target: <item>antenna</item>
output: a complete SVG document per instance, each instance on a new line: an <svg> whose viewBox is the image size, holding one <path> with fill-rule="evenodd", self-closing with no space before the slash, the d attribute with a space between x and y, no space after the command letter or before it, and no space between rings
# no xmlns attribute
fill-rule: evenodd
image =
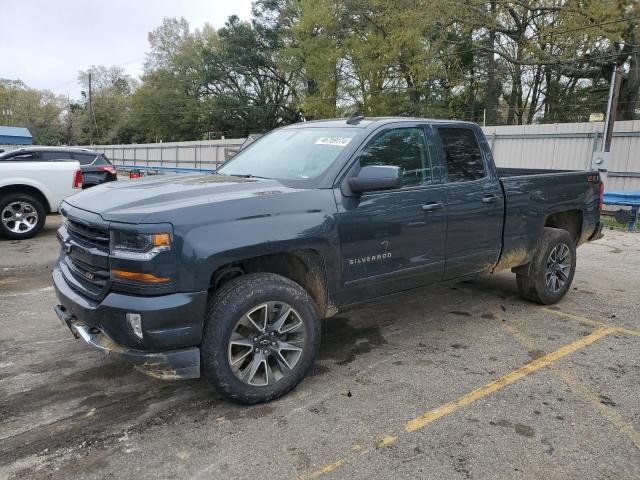
<svg viewBox="0 0 640 480"><path fill-rule="evenodd" d="M360 121L364 119L365 117L362 113L358 112L354 112L349 118L346 123L350 125L357 125Z"/></svg>

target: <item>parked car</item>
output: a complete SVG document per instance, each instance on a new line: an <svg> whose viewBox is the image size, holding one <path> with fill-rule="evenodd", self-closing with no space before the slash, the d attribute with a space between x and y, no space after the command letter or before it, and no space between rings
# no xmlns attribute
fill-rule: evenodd
<svg viewBox="0 0 640 480"><path fill-rule="evenodd" d="M576 246L601 237L600 215L603 188L598 172L497 169L482 130L473 123L399 118L355 119L308 122L274 130L242 150L214 174L165 177L133 183L111 184L73 196L63 204L64 223L58 232L63 251L52 275L59 303L54 309L63 323L92 347L129 359L142 371L163 379L195 378L203 374L228 398L247 404L272 400L294 388L304 377L314 361L320 344L320 319L357 304L438 282L465 279L489 272L512 269L522 297L541 304L557 303L569 290L576 267Z"/></svg>
<svg viewBox="0 0 640 480"><path fill-rule="evenodd" d="M43 161L75 160L80 163L83 175L83 188L89 188L103 183L117 180L116 168L103 153L97 152L89 149L76 147L27 147L8 152L0 156L0 161L8 160Z"/></svg>
<svg viewBox="0 0 640 480"><path fill-rule="evenodd" d="M23 157L2 158L0 162L0 236L10 239L18 240L34 237L44 226L47 214L57 211L63 199L81 190L83 177L78 160L70 160L52 161L44 163L37 161L27 161Z"/></svg>

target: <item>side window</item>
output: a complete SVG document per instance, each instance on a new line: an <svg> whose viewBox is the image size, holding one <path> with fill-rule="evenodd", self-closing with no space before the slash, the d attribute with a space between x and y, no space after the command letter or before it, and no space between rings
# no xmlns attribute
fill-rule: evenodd
<svg viewBox="0 0 640 480"><path fill-rule="evenodd" d="M38 153L34 152L24 152L26 153L22 153L16 154L3 158L4 161L35 161L39 160L38 155Z"/></svg>
<svg viewBox="0 0 640 480"><path fill-rule="evenodd" d="M72 154L66 152L50 151L41 152L41 156L42 160L49 161L67 160L72 159Z"/></svg>
<svg viewBox="0 0 640 480"><path fill-rule="evenodd" d="M430 183L432 179L430 159L426 145L423 131L419 128L399 128L385 132L368 145L359 158L361 167L373 165L400 166L402 173L404 186L412 186Z"/></svg>
<svg viewBox="0 0 640 480"><path fill-rule="evenodd" d="M482 179L485 175L485 171L481 151L474 133L472 130L465 128L438 128L438 132L441 139L446 161L449 182L462 182Z"/></svg>
<svg viewBox="0 0 640 480"><path fill-rule="evenodd" d="M96 158L96 154L74 153L73 155L75 159L79 161L80 165L88 165L93 163Z"/></svg>

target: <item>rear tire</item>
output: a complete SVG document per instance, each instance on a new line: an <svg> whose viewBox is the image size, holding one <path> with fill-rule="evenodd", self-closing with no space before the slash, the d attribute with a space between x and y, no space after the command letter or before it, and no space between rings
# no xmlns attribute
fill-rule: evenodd
<svg viewBox="0 0 640 480"><path fill-rule="evenodd" d="M545 227L537 249L537 253L532 260L529 270L529 275L517 274L516 281L520 295L525 299L540 304L547 305L556 303L562 299L570 288L575 273L576 263L576 251L574 243L569 233L565 230L548 227Z"/></svg>
<svg viewBox="0 0 640 480"><path fill-rule="evenodd" d="M287 393L300 383L314 362L320 343L320 323L314 302L306 291L297 283L280 275L265 273L254 273L241 276L224 285L211 298L208 306L201 348L201 362L205 377L226 397L241 404L253 404L271 401Z"/></svg>
<svg viewBox="0 0 640 480"><path fill-rule="evenodd" d="M32 195L25 193L16 192L8 194L0 198L0 235L8 239L15 240L20 240L34 237L43 228L46 218L46 211L41 201Z"/></svg>

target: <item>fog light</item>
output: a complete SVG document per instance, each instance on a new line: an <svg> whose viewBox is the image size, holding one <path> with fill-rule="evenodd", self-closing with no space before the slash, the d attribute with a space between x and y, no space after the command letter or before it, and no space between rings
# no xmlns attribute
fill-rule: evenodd
<svg viewBox="0 0 640 480"><path fill-rule="evenodd" d="M141 339L143 338L143 334L141 322L141 315L137 313L126 313L126 319L129 326L132 331L137 337Z"/></svg>

